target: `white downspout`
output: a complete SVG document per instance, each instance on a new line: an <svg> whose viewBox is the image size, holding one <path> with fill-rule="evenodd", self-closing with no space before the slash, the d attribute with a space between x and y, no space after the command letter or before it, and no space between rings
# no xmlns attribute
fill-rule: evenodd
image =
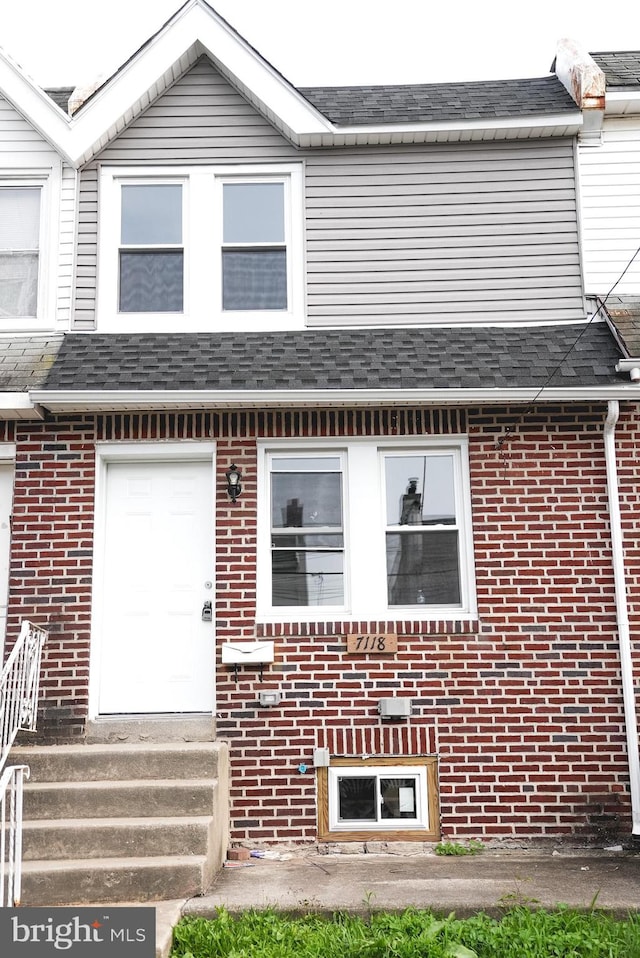
<svg viewBox="0 0 640 958"><path fill-rule="evenodd" d="M632 835L640 835L640 759L634 688L624 560L624 550L621 524L615 440L615 430L619 416L619 402L611 399L608 403L608 411L604 428L604 439L613 562L616 613L620 652L624 712L630 779L630 789L632 816Z"/></svg>

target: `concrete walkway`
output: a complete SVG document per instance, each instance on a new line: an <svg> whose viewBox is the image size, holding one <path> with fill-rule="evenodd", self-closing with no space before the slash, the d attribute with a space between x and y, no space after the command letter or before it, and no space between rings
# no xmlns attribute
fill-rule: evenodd
<svg viewBox="0 0 640 958"><path fill-rule="evenodd" d="M498 916L508 907L517 904L552 908L560 903L586 910L593 904L623 918L630 911L640 911L640 853L587 850L560 851L486 850L478 856L440 857L431 852L416 854L319 854L316 847L310 851L274 852L280 858L252 858L249 863L222 868L209 894L185 902L157 903L158 958L168 955L172 927L182 914L214 917L220 906L236 912L252 908L272 908L296 912L345 910L364 913L371 909L400 910L412 906L448 913L454 910L460 918L481 911Z"/></svg>

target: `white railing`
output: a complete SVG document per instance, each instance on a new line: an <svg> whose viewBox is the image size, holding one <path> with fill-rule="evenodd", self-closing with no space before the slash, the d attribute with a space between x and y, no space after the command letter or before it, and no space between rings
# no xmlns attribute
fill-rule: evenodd
<svg viewBox="0 0 640 958"><path fill-rule="evenodd" d="M29 777L29 767L24 765L5 766L9 753L19 730L32 731L36 728L42 649L48 633L24 621L17 641L0 674L0 907L18 905L20 901L22 862L22 816L24 779Z"/></svg>
<svg viewBox="0 0 640 958"><path fill-rule="evenodd" d="M17 907L20 903L22 868L22 821L23 779L29 777L29 767L24 765L8 766L0 775L0 907Z"/></svg>
<svg viewBox="0 0 640 958"><path fill-rule="evenodd" d="M36 726L40 678L40 668L42 648L48 635L45 631L34 626L29 621L23 621L18 639L9 656L0 675L0 771L4 768L11 747L19 730L34 731Z"/></svg>

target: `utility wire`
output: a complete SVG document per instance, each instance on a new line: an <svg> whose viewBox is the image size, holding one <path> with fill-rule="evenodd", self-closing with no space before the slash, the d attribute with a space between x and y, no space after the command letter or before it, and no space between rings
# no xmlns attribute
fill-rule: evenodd
<svg viewBox="0 0 640 958"><path fill-rule="evenodd" d="M508 426L502 436L498 437L497 444L500 449L516 428L529 413L551 381L581 340L606 305L609 298L620 283L640 253L640 247L638 247L615 282L602 300L597 296L599 305L574 341L569 347L524 410L512 425Z"/></svg>

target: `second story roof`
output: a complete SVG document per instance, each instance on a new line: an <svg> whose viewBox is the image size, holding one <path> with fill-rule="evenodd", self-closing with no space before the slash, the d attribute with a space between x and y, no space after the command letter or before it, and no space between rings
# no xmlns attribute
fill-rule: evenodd
<svg viewBox="0 0 640 958"><path fill-rule="evenodd" d="M601 52L591 53L592 57L605 74L607 86L609 90L625 89L630 88L640 91L640 51L614 52Z"/></svg>
<svg viewBox="0 0 640 958"><path fill-rule="evenodd" d="M502 81L480 81L456 83L371 86L316 87L302 87L298 90L321 113L337 126L434 122L447 122L534 116L546 113L553 114L573 113L576 109L573 100L555 75L536 79L510 79Z"/></svg>

